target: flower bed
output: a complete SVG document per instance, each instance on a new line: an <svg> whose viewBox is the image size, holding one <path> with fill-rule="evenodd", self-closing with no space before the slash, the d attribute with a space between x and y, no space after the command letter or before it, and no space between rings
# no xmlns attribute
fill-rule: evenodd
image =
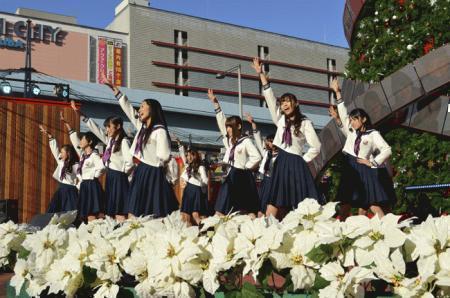
<svg viewBox="0 0 450 298"><path fill-rule="evenodd" d="M211 217L204 220L201 227L186 227L177 211L164 219L136 218L120 224L109 218L74 227L67 227L75 215L69 213L59 217L55 216L47 227L39 231L30 231L11 222L0 225L0 266L13 266L15 274L10 283L18 294L23 287L30 296L45 294L60 294L65 296L124 297L132 294L129 289L131 285L139 297L163 296L192 297L225 292L225 296L242 297L263 297L264 293L316 293L321 297L347 297L363 295L382 280L395 293L403 297L430 297L450 294L450 217L429 218L420 225L412 225L410 221L398 222L399 216L389 214L381 219L377 217L351 216L343 223L334 218L336 202L321 206L314 200L306 199L280 223L273 218L252 219L248 216L233 214L223 218ZM256 282L249 283L242 278L248 274ZM273 276L280 276L283 280L281 285L274 281Z"/></svg>

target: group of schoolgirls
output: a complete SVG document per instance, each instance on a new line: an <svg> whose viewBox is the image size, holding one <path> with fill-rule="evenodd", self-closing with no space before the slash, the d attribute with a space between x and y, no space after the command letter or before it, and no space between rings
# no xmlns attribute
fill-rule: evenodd
<svg viewBox="0 0 450 298"><path fill-rule="evenodd" d="M105 121L106 137L93 120L81 115L82 119L91 130L79 139L77 134L63 118L73 146L64 145L59 152L55 139L41 126L42 131L48 134L52 152L59 164L54 174L60 185L50 205L49 212L63 211L68 208L76 208L81 218L94 219L102 212L121 220L127 216L153 215L157 217L164 217L179 208L172 185L179 175L171 173L171 168L177 168L171 156L171 140L163 111L159 102L153 99L144 99L137 111L122 92L105 78L105 84L111 88L125 114L138 131L130 146L123 128L123 121L118 117L110 117ZM212 89L208 89L208 97L214 105L217 123L226 149L223 161L229 166L219 191L214 208L217 215L225 215L235 211L259 216L270 215L280 218L293 209L305 198L313 198L324 204L308 165L319 153L322 146L311 121L302 114L296 96L287 92L277 99L263 70L261 62L255 57L252 66L261 79L264 97L272 119L277 128L275 135L269 136L264 141L251 116L247 114L247 120L252 124L254 140L243 132L243 120L237 116L226 117ZM355 109L348 114L342 99L338 83L335 79L331 86L337 97L337 109L331 105L329 111L346 137L344 149L345 165L338 193L341 217L346 217L352 207L359 208L360 215L370 210L380 216L387 212L395 199L392 183L384 165L391 154L391 149L377 130L372 129L369 115L363 109ZM184 188L181 209L183 220L197 225L208 214L206 190L208 182L207 172L201 161L199 153L191 148L185 149L176 138L185 168L181 176ZM107 145L102 158L95 150L97 138ZM263 178L258 192L254 173L258 169ZM104 193L98 179L106 171L106 184ZM73 103L72 109L81 114ZM129 175L132 170L133 174L129 183ZM80 182L78 191L76 185Z"/></svg>

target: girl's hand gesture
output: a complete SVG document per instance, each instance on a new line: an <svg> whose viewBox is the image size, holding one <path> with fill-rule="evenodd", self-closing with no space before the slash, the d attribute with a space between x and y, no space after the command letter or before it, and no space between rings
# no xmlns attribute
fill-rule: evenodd
<svg viewBox="0 0 450 298"><path fill-rule="evenodd" d="M115 97L120 91L113 83L111 79L110 81L103 72L101 76L102 80L102 83L109 87L114 93Z"/></svg>
<svg viewBox="0 0 450 298"><path fill-rule="evenodd" d="M330 86L333 91L337 94L338 93L340 93L341 89L340 90L339 84L337 78L334 78L332 81Z"/></svg>
<svg viewBox="0 0 450 298"><path fill-rule="evenodd" d="M262 64L259 58L255 57L254 59L253 57L253 62L251 66L252 66L252 67L258 75L261 74L262 74Z"/></svg>
<svg viewBox="0 0 450 298"><path fill-rule="evenodd" d="M71 103L71 108L76 112L80 111L79 110L77 106L76 105L74 100L71 100L70 105Z"/></svg>
<svg viewBox="0 0 450 298"><path fill-rule="evenodd" d="M53 137L51 135L44 126L45 125L40 124L39 126L40 132L43 132L41 133L46 134L49 138Z"/></svg>
<svg viewBox="0 0 450 298"><path fill-rule="evenodd" d="M208 89L208 97L209 99L213 104L218 103L217 97L214 94L214 93L213 89Z"/></svg>
<svg viewBox="0 0 450 298"><path fill-rule="evenodd" d="M247 122L249 122L250 124L254 123L254 120L251 114L247 112L243 114L245 115Z"/></svg>
<svg viewBox="0 0 450 298"><path fill-rule="evenodd" d="M328 108L329 114L333 119L334 119L338 120L339 118L338 111L337 113L337 108L335 106L331 105L330 104L329 110Z"/></svg>
<svg viewBox="0 0 450 298"><path fill-rule="evenodd" d="M372 165L370 161L365 159L357 158L357 162L360 164L367 165L365 166L372 167Z"/></svg>
<svg viewBox="0 0 450 298"><path fill-rule="evenodd" d="M71 131L71 127L69 123L65 120L63 112L61 110L60 115L60 119L64 124L68 130L69 131Z"/></svg>

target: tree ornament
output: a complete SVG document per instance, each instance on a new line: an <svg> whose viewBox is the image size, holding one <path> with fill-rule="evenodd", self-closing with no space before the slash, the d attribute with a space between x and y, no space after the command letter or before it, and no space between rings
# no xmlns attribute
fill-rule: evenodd
<svg viewBox="0 0 450 298"><path fill-rule="evenodd" d="M434 47L434 41L435 43L434 36L430 36L426 41L423 47L423 51L425 55L426 54L430 52Z"/></svg>

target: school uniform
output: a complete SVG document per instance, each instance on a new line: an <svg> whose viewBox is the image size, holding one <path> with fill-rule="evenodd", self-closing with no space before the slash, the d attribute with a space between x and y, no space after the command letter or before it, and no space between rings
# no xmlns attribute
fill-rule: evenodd
<svg viewBox="0 0 450 298"><path fill-rule="evenodd" d="M242 211L252 213L256 213L259 209L259 199L257 191L255 179L251 170L261 161L261 156L258 150L252 141L248 136L242 136L233 144L227 136L225 123L226 118L220 107L216 112L216 117L220 131L223 137L223 142L226 150L223 162L229 164L230 168L223 183L220 188L215 206L215 210L223 214L227 214L231 211Z"/></svg>
<svg viewBox="0 0 450 298"><path fill-rule="evenodd" d="M98 178L103 174L105 167L99 155L95 150L90 154L84 153L79 147L80 139L75 131L69 131L70 139L77 153L80 157L79 165L77 173L78 180L81 181L80 186L78 209L78 215L82 217L86 217L89 215L95 215L104 212L104 193Z"/></svg>
<svg viewBox="0 0 450 298"><path fill-rule="evenodd" d="M184 148L183 146L179 146L180 155L185 165L185 168L182 173L181 178L186 182L186 186L183 192L181 206L180 210L185 213L190 214L197 212L201 215L208 215L208 207L207 192L208 178L206 170L204 166L200 165L196 173L188 164L186 158Z"/></svg>
<svg viewBox="0 0 450 298"><path fill-rule="evenodd" d="M277 104L277 100L269 84L264 87L263 93L273 121L277 127L276 133L273 143L278 149L278 155L273 168L270 190L270 204L279 207L291 209L297 208L298 204L306 198L313 198L317 200L321 198L307 163L313 160L320 152L321 144L310 119L304 119L301 123L299 136L295 135L295 127L286 125L285 118ZM306 143L310 148L303 154Z"/></svg>
<svg viewBox="0 0 450 298"><path fill-rule="evenodd" d="M102 157L102 160L106 168L105 195L106 199L105 214L111 216L127 214L127 204L129 192L129 185L128 176L133 166L132 156L130 153L130 144L127 138L125 136L121 141L120 146L120 150L114 152L118 142L117 137L113 139L105 135L100 127L91 119L83 115L82 115L81 119L96 136L106 145L106 149Z"/></svg>
<svg viewBox="0 0 450 298"><path fill-rule="evenodd" d="M340 185L338 189L337 198L339 201L351 204L352 206L367 209L373 205L377 205L382 206L392 204L396 201L392 180L385 165L391 154L391 148L385 141L379 132L373 129L363 132L352 130L348 127L349 122L349 118L345 104L341 101L338 104L338 112L341 119L341 130L347 138L343 149L345 164L343 171ZM368 160L372 163L371 167L357 162L357 158Z"/></svg>
<svg viewBox="0 0 450 298"><path fill-rule="evenodd" d="M142 122L137 119L138 114L125 95L118 93L119 103L128 118L138 131L130 148L130 152L138 163L131 182L128 208L128 212L136 216L147 215L153 215L156 217L164 217L169 214L178 209L178 203L173 190L165 175L164 165L170 158L170 140L166 128L161 125L156 125L151 132L146 144L143 141L146 127Z"/></svg>
<svg viewBox="0 0 450 298"><path fill-rule="evenodd" d="M57 163L57 167L52 175L54 179L59 182L59 186L53 196L47 210L47 213L51 213L64 212L73 210L77 210L78 197L78 193L77 184L78 183L77 176L78 163L75 163L70 171L69 170L66 163L62 160L61 161L60 152L56 139L52 137L49 139L49 143L50 149Z"/></svg>
<svg viewBox="0 0 450 298"><path fill-rule="evenodd" d="M179 174L178 165L176 160L172 155L165 166L165 168L166 178L172 187L176 184L179 178L178 172Z"/></svg>
<svg viewBox="0 0 450 298"><path fill-rule="evenodd" d="M265 213L270 200L270 190L272 177L273 168L275 161L277 157L278 153L277 151L268 150L264 148L262 139L260 131L254 131L253 133L256 145L263 157L258 170L262 178L259 189L260 209L261 213Z"/></svg>

